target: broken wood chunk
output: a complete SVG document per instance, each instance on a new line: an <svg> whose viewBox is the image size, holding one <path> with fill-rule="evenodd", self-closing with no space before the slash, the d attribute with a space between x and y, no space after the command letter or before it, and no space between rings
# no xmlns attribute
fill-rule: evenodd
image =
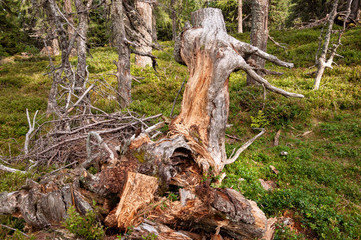
<svg viewBox="0 0 361 240"><path fill-rule="evenodd" d="M129 239L144 239L144 238L148 239L167 240L191 240L194 239L189 236L188 236L187 232L181 231L178 232L160 223L153 222L148 220L144 220L140 225L134 228L130 236L129 235Z"/></svg>
<svg viewBox="0 0 361 240"><path fill-rule="evenodd" d="M136 212L150 203L154 198L154 194L158 187L158 182L157 178L137 173L132 172L128 172L127 179L115 214L117 219L117 224L120 229L125 230L133 223Z"/></svg>

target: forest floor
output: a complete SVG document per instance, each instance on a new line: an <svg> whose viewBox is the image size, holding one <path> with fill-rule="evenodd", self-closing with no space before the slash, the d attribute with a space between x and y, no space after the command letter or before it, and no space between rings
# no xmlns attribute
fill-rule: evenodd
<svg viewBox="0 0 361 240"><path fill-rule="evenodd" d="M265 127L267 132L244 152L235 163L227 166L224 171L227 175L223 182L223 187L230 187L239 191L247 198L254 200L268 217L276 217L285 219L278 224L275 239L361 239L361 27L348 30L344 36L342 45L338 53L345 57L337 60L338 65L326 70L319 91L312 90L314 78L309 74L316 69L312 67L317 48L320 29L283 31L271 32L272 37L289 48L285 51L269 41L268 52L277 56L281 59L296 64L294 69L285 69L271 65L266 66L272 70L284 72L283 76L269 76L265 77L275 86L306 95L304 99L291 99L270 92L264 100L262 87L246 87L246 76L243 72L233 73L229 80L230 100L230 109L229 122L232 126L227 129L227 155L231 154L233 149L240 146L257 133L251 127ZM48 92L52 83L46 74L48 63L48 58L35 56L28 58L15 57L13 62L0 65L0 156L13 156L21 152L28 128L25 111L27 108L33 115L36 109L45 114ZM187 76L187 69L173 60L173 42L161 42L162 49L152 52L158 57L157 73L150 67L143 69L133 66L131 70L132 75L145 78L133 83L131 110L146 115L162 113L165 117L170 115L174 99L183 81ZM88 62L91 79L104 79L116 87L115 77L108 74L115 72L116 68L112 61L118 58L114 49L104 47L91 50L93 58L89 58ZM43 168L27 174L0 172L0 191L12 191L21 187L27 177L39 176L57 167L52 165L49 169ZM112 96L95 101L94 105L110 113L120 109ZM23 227L23 222L14 218L1 216L0 223L20 229ZM0 227L0 239L11 238L12 231ZM274 188L267 191L261 186L261 181L268 181ZM242 41L248 41L250 34L235 35ZM280 130L279 145L274 147L274 138ZM180 112L181 94L175 108L175 114ZM43 113L37 118L39 124L47 120ZM17 163L16 167L23 168L23 164Z"/></svg>

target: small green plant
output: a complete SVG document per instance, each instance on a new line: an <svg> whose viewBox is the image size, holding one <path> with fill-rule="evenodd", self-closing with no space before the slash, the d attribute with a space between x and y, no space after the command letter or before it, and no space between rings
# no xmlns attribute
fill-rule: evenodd
<svg viewBox="0 0 361 240"><path fill-rule="evenodd" d="M256 117L252 117L251 115L252 124L251 122L251 127L254 128L263 128L267 126L268 124L269 126L269 122L266 118L262 110L259 110Z"/></svg>
<svg viewBox="0 0 361 240"><path fill-rule="evenodd" d="M96 214L92 211L88 211L85 216L81 216L76 210L72 205L68 210L67 212L69 216L62 225L72 233L87 240L93 240L103 239L104 237L104 230L102 226L97 222L96 218Z"/></svg>
<svg viewBox="0 0 361 240"><path fill-rule="evenodd" d="M156 234L152 233L150 234L149 234L146 236L142 236L142 239L147 240L156 240L158 237Z"/></svg>

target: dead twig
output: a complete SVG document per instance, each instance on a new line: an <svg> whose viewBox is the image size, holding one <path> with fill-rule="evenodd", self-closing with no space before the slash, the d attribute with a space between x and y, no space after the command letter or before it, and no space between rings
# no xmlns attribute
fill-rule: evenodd
<svg viewBox="0 0 361 240"><path fill-rule="evenodd" d="M1 226L10 230L17 231L19 232L24 236L28 238L30 238L30 236L19 230L8 226L0 223L0 227Z"/></svg>
<svg viewBox="0 0 361 240"><path fill-rule="evenodd" d="M184 86L186 79L186 77L185 77L179 90L173 103L172 109L170 114L170 118L172 118L173 113L177 99L179 95L182 90L182 89Z"/></svg>
<svg viewBox="0 0 361 240"><path fill-rule="evenodd" d="M23 174L24 174L27 172L16 169L4 166L5 165L0 164L0 170L10 172L12 173L19 172Z"/></svg>
<svg viewBox="0 0 361 240"><path fill-rule="evenodd" d="M226 160L225 164L230 164L236 161L242 152L248 148L254 141L265 133L265 129L264 128L260 128L261 132L255 136L251 139L249 140L237 150L234 156Z"/></svg>

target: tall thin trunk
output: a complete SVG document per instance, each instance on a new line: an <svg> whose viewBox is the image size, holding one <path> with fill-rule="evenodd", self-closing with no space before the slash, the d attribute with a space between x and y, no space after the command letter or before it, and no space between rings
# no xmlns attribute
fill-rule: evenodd
<svg viewBox="0 0 361 240"><path fill-rule="evenodd" d="M353 0L351 7L351 9L350 18L356 21L357 23L359 20L360 16L359 16L360 14L361 0Z"/></svg>
<svg viewBox="0 0 361 240"><path fill-rule="evenodd" d="M172 40L174 40L175 42L177 35L177 19L176 12L175 8L176 0L171 0L171 11L172 27Z"/></svg>
<svg viewBox="0 0 361 240"><path fill-rule="evenodd" d="M139 13L139 14L142 18L141 24L139 26L139 31L143 36L142 42L141 40L140 42L140 46L135 49L141 52L150 53L152 50L151 44L152 42L152 7L150 3L144 2L138 0L136 4L136 7ZM149 57L136 55L135 60L135 64L138 66L144 67L148 65L151 66L152 64L152 59Z"/></svg>
<svg viewBox="0 0 361 240"><path fill-rule="evenodd" d="M252 3L252 17L251 40L251 44L256 47L264 51L268 50L267 49L268 31L268 20L269 0L254 0ZM264 68L265 64L265 60L254 55L251 58L255 60L256 64L261 68ZM247 79L247 86L258 83L252 78L248 74ZM261 72L257 72L258 74L262 74Z"/></svg>
<svg viewBox="0 0 361 240"><path fill-rule="evenodd" d="M71 0L64 0L64 7L65 13L67 18L71 25L72 24L74 27L74 22L72 14L72 7ZM68 25L67 29L69 38L69 40L74 33L74 30L72 26Z"/></svg>
<svg viewBox="0 0 361 240"><path fill-rule="evenodd" d="M242 0L238 0L238 33L243 33L243 21L242 17L243 13L242 8Z"/></svg>
<svg viewBox="0 0 361 240"><path fill-rule="evenodd" d="M318 67L314 84L314 88L315 90L319 89L321 79L323 75L324 71L326 67L326 56L328 51L331 35L333 25L335 16L337 13L337 8L339 0L335 0L333 3L332 8L328 21L328 27L325 35L325 39L323 45L322 51L317 63Z"/></svg>
<svg viewBox="0 0 361 240"><path fill-rule="evenodd" d="M78 55L78 60L76 76L75 81L75 90L81 94L84 90L85 86L85 81L87 78L86 62L87 44L87 33L88 29L89 9L92 4L92 0L88 0L86 5L80 0L75 0L75 6L77 11L79 24L78 25L77 49Z"/></svg>
<svg viewBox="0 0 361 240"><path fill-rule="evenodd" d="M127 107L131 102L131 85L132 81L130 73L130 51L129 47L125 42L126 36L124 24L123 6L122 0L114 0L111 7L112 22L113 26L113 31L115 43L118 49L118 55L119 55L117 64L117 71L116 75L118 84L118 100L122 108Z"/></svg>
<svg viewBox="0 0 361 240"><path fill-rule="evenodd" d="M152 17L152 41L156 43L158 41L157 37L157 33L156 22L155 6L153 6Z"/></svg>

